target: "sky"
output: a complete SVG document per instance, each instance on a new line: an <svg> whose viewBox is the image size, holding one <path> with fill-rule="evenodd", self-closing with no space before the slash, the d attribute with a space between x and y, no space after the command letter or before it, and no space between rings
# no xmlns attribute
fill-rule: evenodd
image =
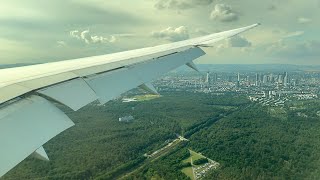
<svg viewBox="0 0 320 180"><path fill-rule="evenodd" d="M119 0L115 1L95 0L58 0L52 1L46 0L42 1L34 0L11 0L1 3L0 10L0 64L31 63L43 63L111 53L173 42L258 23L262 25L239 36L217 43L214 47L205 49L207 55L198 59L195 63L206 64L297 64L320 65L320 38L319 34L320 26L320 0L234 0Z"/></svg>

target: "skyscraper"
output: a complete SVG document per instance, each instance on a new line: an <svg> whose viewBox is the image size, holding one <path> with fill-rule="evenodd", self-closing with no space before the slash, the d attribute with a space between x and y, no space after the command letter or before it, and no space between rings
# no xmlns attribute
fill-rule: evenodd
<svg viewBox="0 0 320 180"><path fill-rule="evenodd" d="M205 80L205 83L209 84L210 80L209 76L209 72L207 72Z"/></svg>
<svg viewBox="0 0 320 180"><path fill-rule="evenodd" d="M238 71L237 78L237 85L236 83L237 87L240 87L240 75Z"/></svg>
<svg viewBox="0 0 320 180"><path fill-rule="evenodd" d="M288 85L288 75L286 71L284 74L284 78L283 83L286 88Z"/></svg>
<svg viewBox="0 0 320 180"><path fill-rule="evenodd" d="M275 78L273 74L271 72L270 77L270 82L273 83L275 82Z"/></svg>
<svg viewBox="0 0 320 180"><path fill-rule="evenodd" d="M283 76L280 74L278 77L278 83L281 83L279 84L283 83Z"/></svg>
<svg viewBox="0 0 320 180"><path fill-rule="evenodd" d="M263 77L263 84L266 84L268 81L268 77L269 76L265 75Z"/></svg>
<svg viewBox="0 0 320 180"><path fill-rule="evenodd" d="M260 74L256 73L255 84L257 86L259 86L259 75Z"/></svg>

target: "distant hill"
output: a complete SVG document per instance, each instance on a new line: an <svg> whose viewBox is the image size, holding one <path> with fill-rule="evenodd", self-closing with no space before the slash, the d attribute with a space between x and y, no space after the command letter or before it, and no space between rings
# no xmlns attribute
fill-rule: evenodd
<svg viewBox="0 0 320 180"><path fill-rule="evenodd" d="M197 64L197 68L198 67L200 71L231 72L276 72L285 71L289 72L314 71L320 72L320 65L300 65L280 64ZM181 67L176 70L177 71L189 71L190 69L191 68L185 67Z"/></svg>

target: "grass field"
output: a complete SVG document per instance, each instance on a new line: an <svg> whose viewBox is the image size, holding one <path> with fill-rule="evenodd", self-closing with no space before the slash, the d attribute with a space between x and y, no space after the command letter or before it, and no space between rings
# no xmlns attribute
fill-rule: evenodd
<svg viewBox="0 0 320 180"><path fill-rule="evenodd" d="M269 112L272 117L279 118L282 120L286 120L287 118L287 113L285 109L278 107L270 107L269 110Z"/></svg>
<svg viewBox="0 0 320 180"><path fill-rule="evenodd" d="M201 158L207 158L199 153L193 151L189 149L190 155L190 157L184 160L183 159L183 163L190 162L191 164L191 157L193 161L197 160Z"/></svg>
<svg viewBox="0 0 320 180"><path fill-rule="evenodd" d="M192 172L192 167L186 167L188 168L183 168L181 171L193 180L194 180L193 171Z"/></svg>
<svg viewBox="0 0 320 180"><path fill-rule="evenodd" d="M225 109L226 110L231 110L237 108L233 106L229 106L217 105L212 105L212 107Z"/></svg>
<svg viewBox="0 0 320 180"><path fill-rule="evenodd" d="M188 159L183 160L183 164L184 163L190 162L191 164L191 157L193 162L194 161L197 160L201 158L207 158L199 153L193 151L189 149L190 155L190 157L186 158ZM189 168L183 168L181 171L193 180L194 178L193 174L192 167L187 167ZM197 165L193 165L193 167L198 167Z"/></svg>
<svg viewBox="0 0 320 180"><path fill-rule="evenodd" d="M191 155L193 161L203 158L207 158L204 156L200 154L202 153L198 153L193 151L189 149L189 151Z"/></svg>
<svg viewBox="0 0 320 180"><path fill-rule="evenodd" d="M148 94L146 95L139 95L132 97L135 98L138 100L136 101L146 101L158 98L162 97L159 95L154 95Z"/></svg>

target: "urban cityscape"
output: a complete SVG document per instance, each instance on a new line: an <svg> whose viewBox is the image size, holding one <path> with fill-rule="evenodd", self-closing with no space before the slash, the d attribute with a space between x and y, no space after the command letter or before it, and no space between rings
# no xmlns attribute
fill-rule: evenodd
<svg viewBox="0 0 320 180"><path fill-rule="evenodd" d="M210 93L215 95L236 94L242 94L248 96L249 99L254 102L260 103L267 106L283 106L285 102L292 100L301 100L316 99L319 97L320 89L320 72L242 72L217 72L209 71L197 73L197 72L185 72L173 72L166 75L162 78L154 82L155 86L158 87L159 91L182 91L197 92Z"/></svg>

